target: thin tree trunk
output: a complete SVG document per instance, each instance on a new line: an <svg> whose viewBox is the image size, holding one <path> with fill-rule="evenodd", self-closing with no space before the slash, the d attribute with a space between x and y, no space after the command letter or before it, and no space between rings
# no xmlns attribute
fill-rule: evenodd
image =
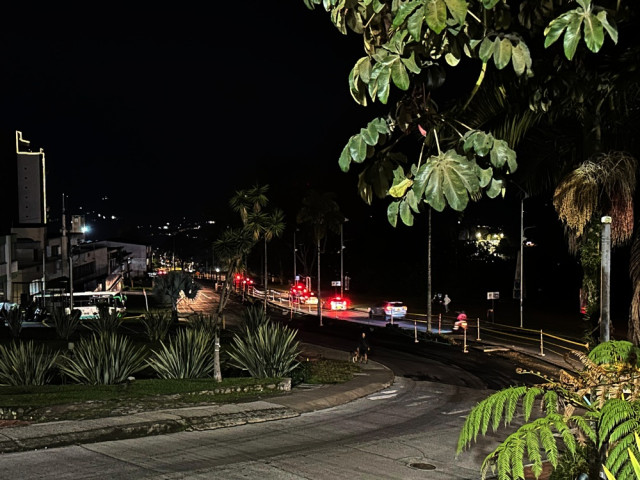
<svg viewBox="0 0 640 480"><path fill-rule="evenodd" d="M265 236L264 243L264 303L263 307L265 312L267 311L267 303L268 287L268 283L267 260L267 241Z"/></svg>
<svg viewBox="0 0 640 480"><path fill-rule="evenodd" d="M431 219L432 221L432 209L429 205L428 210L428 247L427 266L428 270L427 287L427 315L428 323L427 327L429 332L431 332L432 326L432 279L431 260L432 238Z"/></svg>
<svg viewBox="0 0 640 480"><path fill-rule="evenodd" d="M317 294L318 302L317 309L319 320L319 325L323 327L322 310L321 285L320 270L321 272L320 265L320 258L321 254L320 241L320 237L317 240L317 252L318 274L317 276L318 278L317 286L318 290L318 296Z"/></svg>

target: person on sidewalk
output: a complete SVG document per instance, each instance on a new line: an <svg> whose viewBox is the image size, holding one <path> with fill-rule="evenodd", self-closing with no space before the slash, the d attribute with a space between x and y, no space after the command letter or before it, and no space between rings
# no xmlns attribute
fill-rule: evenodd
<svg viewBox="0 0 640 480"><path fill-rule="evenodd" d="M362 363L363 359L365 364L368 363L368 354L370 350L370 347L366 338L366 333L362 332L357 348L358 360Z"/></svg>
<svg viewBox="0 0 640 480"><path fill-rule="evenodd" d="M449 298L448 294L445 294L442 302L444 307L445 313L448 313L449 309L449 305L451 301L450 296Z"/></svg>

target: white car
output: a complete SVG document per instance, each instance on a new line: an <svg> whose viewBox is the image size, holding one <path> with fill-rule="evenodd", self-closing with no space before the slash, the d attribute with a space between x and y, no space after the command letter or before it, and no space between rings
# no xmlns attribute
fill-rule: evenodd
<svg viewBox="0 0 640 480"><path fill-rule="evenodd" d="M407 312L407 308L402 301L386 301L374 307L373 312L374 314L383 315L387 318L392 318L396 319L405 317Z"/></svg>

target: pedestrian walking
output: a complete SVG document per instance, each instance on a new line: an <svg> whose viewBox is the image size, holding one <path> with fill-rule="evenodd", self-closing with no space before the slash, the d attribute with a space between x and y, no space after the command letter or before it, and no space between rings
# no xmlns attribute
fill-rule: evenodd
<svg viewBox="0 0 640 480"><path fill-rule="evenodd" d="M369 306L367 310L368 312L368 317L370 320L373 316L373 309L370 307Z"/></svg>
<svg viewBox="0 0 640 480"><path fill-rule="evenodd" d="M369 344L366 338L366 333L362 332L358 345L356 350L358 355L358 359L361 363L364 359L364 364L368 363L368 354L370 350Z"/></svg>
<svg viewBox="0 0 640 480"><path fill-rule="evenodd" d="M445 310L445 313L448 313L449 309L449 305L451 301L451 298L447 295L449 294L445 294L442 302Z"/></svg>

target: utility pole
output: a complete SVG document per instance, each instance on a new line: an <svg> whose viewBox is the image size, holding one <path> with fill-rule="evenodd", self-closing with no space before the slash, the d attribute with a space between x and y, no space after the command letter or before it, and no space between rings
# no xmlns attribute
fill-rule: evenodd
<svg viewBox="0 0 640 480"><path fill-rule="evenodd" d="M600 342L603 343L610 340L610 333L609 329L610 323L610 278L611 248L611 224L612 218L609 216L603 216L601 219L602 226L601 239L601 271L600 300Z"/></svg>
<svg viewBox="0 0 640 480"><path fill-rule="evenodd" d="M340 263L341 267L340 276L340 293L341 299L344 295L344 267L343 256L345 248L343 238L343 227L344 223L348 222L350 220L346 217L340 225Z"/></svg>
<svg viewBox="0 0 640 480"><path fill-rule="evenodd" d="M297 273L296 266L297 268L296 254L297 250L296 239L296 230L298 230L294 228L293 235L293 285L296 285L297 281Z"/></svg>

